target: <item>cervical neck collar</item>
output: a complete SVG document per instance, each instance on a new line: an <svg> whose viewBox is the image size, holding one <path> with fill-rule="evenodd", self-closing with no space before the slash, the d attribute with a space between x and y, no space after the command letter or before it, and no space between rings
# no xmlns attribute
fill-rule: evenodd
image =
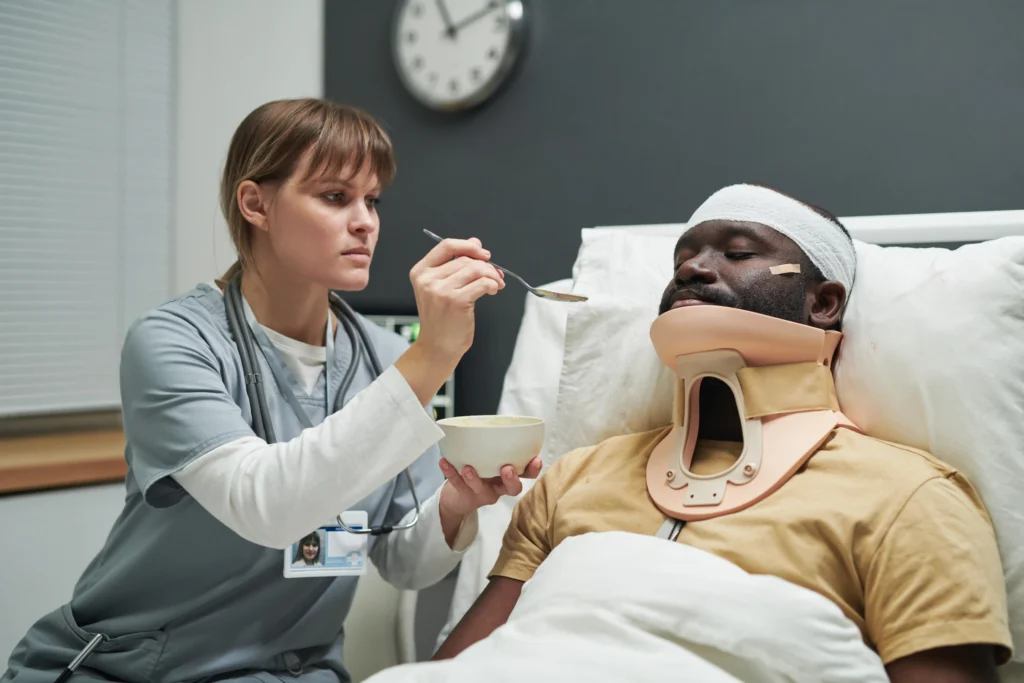
<svg viewBox="0 0 1024 683"><path fill-rule="evenodd" d="M660 358L678 376L672 430L655 449L647 464L647 488L655 504L669 517L687 521L702 520L739 511L754 504L776 491L824 444L837 427L857 428L840 412L831 373L831 364L842 334L732 308L713 306L676 308L660 316L651 326L651 339ZM741 455L730 468L712 475L697 475L690 472L700 422L699 407L700 382L707 376L723 381L733 392L741 422L743 446Z"/></svg>

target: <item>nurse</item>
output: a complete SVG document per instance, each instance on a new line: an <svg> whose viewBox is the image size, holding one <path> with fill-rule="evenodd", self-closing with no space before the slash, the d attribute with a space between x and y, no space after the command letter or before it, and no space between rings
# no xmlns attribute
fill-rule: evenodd
<svg viewBox="0 0 1024 683"><path fill-rule="evenodd" d="M95 647L74 674L72 681L292 681L330 683L350 680L342 660L344 620L367 557L395 587L418 590L444 578L476 535L476 509L522 489L511 466L494 479L482 480L469 468L457 473L437 452L441 432L425 408L473 342L475 300L501 290L504 281L478 240L448 240L433 248L410 272L422 330L413 345L328 301L328 292L365 289L379 233L378 201L396 171L390 140L376 122L361 111L320 100L271 101L248 114L231 139L221 185L221 206L240 259L220 281L201 285L143 316L128 331L121 358L121 389L128 469L125 505L106 542L76 585L71 602L38 620L15 649L2 683L52 683L91 641ZM243 371L244 340L250 343L251 372ZM303 540L320 565L303 562ZM268 423L274 438L262 439L256 425ZM540 464L535 459L523 476L536 477Z"/></svg>

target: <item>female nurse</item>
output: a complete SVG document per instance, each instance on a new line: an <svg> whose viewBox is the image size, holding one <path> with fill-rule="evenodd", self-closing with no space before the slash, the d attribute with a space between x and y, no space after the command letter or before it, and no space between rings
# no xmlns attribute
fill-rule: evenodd
<svg viewBox="0 0 1024 683"><path fill-rule="evenodd" d="M98 643L74 674L73 681L291 681L333 683L349 680L342 658L344 621L359 579L354 575L311 576L291 567L297 542L326 526L327 565L333 536L346 548L346 563L364 552L388 582L403 589L419 589L435 583L453 569L476 532L476 510L523 486L510 465L497 478L481 480L469 467L458 473L435 449L442 434L425 408L473 342L475 301L504 287L479 240L447 240L433 248L410 272L422 331L413 345L353 314L384 369L378 377L367 359L358 359L351 321L340 320L328 304L329 292L365 289L380 230L377 204L396 169L391 144L381 127L365 113L318 99L269 102L248 114L231 139L221 185L221 206L240 259L220 281L200 286L144 315L130 328L123 346L120 375L128 470L125 504L104 545L78 582L70 602L39 620L14 650L2 683L51 683L92 640ZM273 425L272 443L257 436L239 345L228 319L228 295L240 286L243 335L249 335L265 404L256 408ZM372 528L398 527L389 533L362 536L337 531L339 513ZM536 477L541 464L535 459L523 476Z"/></svg>

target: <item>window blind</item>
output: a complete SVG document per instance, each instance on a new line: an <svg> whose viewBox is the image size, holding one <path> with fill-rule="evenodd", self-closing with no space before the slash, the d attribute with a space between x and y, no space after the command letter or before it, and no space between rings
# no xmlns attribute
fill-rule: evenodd
<svg viewBox="0 0 1024 683"><path fill-rule="evenodd" d="M173 39L173 6L171 0L31 0L0 0L0 418L118 407L118 360L125 330L138 315L168 297L172 282Z"/></svg>

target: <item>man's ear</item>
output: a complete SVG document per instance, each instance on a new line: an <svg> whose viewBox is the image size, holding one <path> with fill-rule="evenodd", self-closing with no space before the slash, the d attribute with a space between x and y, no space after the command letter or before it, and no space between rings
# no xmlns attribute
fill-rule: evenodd
<svg viewBox="0 0 1024 683"><path fill-rule="evenodd" d="M847 293L844 285L836 281L825 281L811 286L807 293L808 324L819 329L838 329L847 299Z"/></svg>
<svg viewBox="0 0 1024 683"><path fill-rule="evenodd" d="M269 196L263 187L251 180L246 180L239 184L236 193L236 199L241 214L248 223L256 228L264 231L268 229Z"/></svg>

